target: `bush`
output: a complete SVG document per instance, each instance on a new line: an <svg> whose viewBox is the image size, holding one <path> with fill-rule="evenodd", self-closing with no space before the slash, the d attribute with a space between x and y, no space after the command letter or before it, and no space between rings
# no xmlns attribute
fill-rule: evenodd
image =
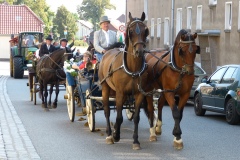
<svg viewBox="0 0 240 160"><path fill-rule="evenodd" d="M74 45L75 46L88 46L88 44L82 40L75 40Z"/></svg>

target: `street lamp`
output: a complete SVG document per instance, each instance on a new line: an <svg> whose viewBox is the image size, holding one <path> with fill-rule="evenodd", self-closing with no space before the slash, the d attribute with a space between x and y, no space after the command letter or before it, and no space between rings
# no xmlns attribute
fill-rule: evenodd
<svg viewBox="0 0 240 160"><path fill-rule="evenodd" d="M65 26L65 28L64 33L66 39L67 31L67 26Z"/></svg>

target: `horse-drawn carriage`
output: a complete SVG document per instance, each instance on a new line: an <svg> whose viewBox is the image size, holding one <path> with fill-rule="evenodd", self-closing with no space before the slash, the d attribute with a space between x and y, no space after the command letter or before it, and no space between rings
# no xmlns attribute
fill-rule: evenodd
<svg viewBox="0 0 240 160"><path fill-rule="evenodd" d="M76 78L67 73L66 76L66 90L65 99L67 99L68 112L70 120L74 122L75 112L75 97L80 97L82 106L86 108L87 117L90 130L95 131L95 112L98 110L104 110L107 123L107 130L106 144L112 144L120 140L120 129L123 121L122 110L129 109L131 115L134 111L133 117L134 121L133 145L133 149L141 149L138 139L138 129L140 108L144 108L149 120L150 126L150 141L156 141L157 139L155 132L154 117L153 94L157 89L160 93L158 100L158 120L161 128L157 131L161 133L162 109L166 100L171 108L175 124L173 129L174 141L174 147L178 149L183 149L183 143L181 137L182 132L180 126L183 115L183 110L189 96L194 79L194 60L197 53L200 53L199 48L195 42L198 34L192 34L184 30L180 30L175 40L174 45L169 51L149 51L146 54L145 44L149 31L147 27L143 22L145 19L145 14L143 13L141 18L134 18L129 14L130 21L127 26L125 42L126 46L123 50L117 49L110 50L104 55L102 60L99 64L85 72L81 72ZM52 72L56 79L56 71L62 67L59 64L63 63L64 51L59 51L57 59L53 58L55 53L53 53L47 61L54 66L54 70L45 69L41 71ZM116 109L117 113L116 121L113 133L110 123L110 109ZM46 96L46 85L49 81L42 81L45 85L45 101L42 107L47 108ZM179 101L176 105L175 98L177 94L179 97ZM42 72L42 77L47 77ZM55 100L55 106L57 101ZM76 90L78 94L76 95Z"/></svg>

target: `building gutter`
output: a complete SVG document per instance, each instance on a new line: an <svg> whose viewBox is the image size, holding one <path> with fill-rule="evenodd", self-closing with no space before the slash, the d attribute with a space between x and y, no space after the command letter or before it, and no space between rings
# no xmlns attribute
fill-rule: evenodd
<svg viewBox="0 0 240 160"><path fill-rule="evenodd" d="M173 47L174 41L174 12L175 0L172 0L171 14L171 44Z"/></svg>

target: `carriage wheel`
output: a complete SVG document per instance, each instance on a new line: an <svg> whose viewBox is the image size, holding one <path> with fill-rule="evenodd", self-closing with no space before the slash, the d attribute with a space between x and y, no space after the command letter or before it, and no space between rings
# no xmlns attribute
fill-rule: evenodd
<svg viewBox="0 0 240 160"><path fill-rule="evenodd" d="M95 109L92 102L92 99L88 98L87 100L86 98L86 108L88 123L89 128L91 132L95 131ZM86 90L86 96L89 95L90 91L91 90Z"/></svg>
<svg viewBox="0 0 240 160"><path fill-rule="evenodd" d="M33 97L34 105L36 105L36 101L37 97L36 98L37 88L37 83L36 76L33 76L33 84L32 91Z"/></svg>
<svg viewBox="0 0 240 160"><path fill-rule="evenodd" d="M69 86L66 80L67 85L66 83L66 87L67 101L67 103L68 113L70 121L73 122L74 122L75 116L75 108L74 93L74 86Z"/></svg>

